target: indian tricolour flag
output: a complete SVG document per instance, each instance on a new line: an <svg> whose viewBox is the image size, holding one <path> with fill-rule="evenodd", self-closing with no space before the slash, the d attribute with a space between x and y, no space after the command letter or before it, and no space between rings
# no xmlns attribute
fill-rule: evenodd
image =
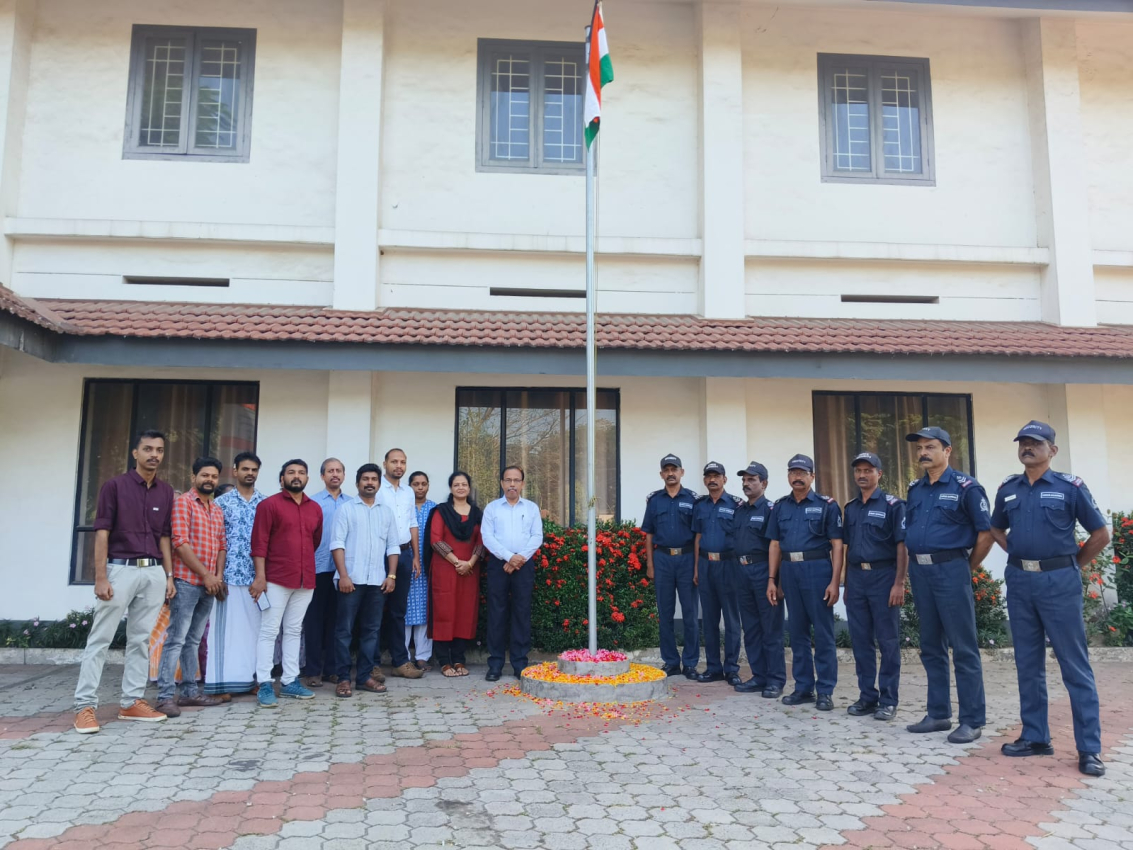
<svg viewBox="0 0 1133 850"><path fill-rule="evenodd" d="M601 2L597 2L594 8L592 20L588 35L586 55L588 68L584 114L585 139L588 149L598 132L601 116L601 88L614 79L613 71L608 49L602 14Z"/></svg>

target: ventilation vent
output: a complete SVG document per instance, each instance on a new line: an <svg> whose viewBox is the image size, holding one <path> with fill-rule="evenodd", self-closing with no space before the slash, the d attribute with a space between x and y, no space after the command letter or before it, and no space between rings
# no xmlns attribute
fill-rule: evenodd
<svg viewBox="0 0 1133 850"><path fill-rule="evenodd" d="M520 297L531 298L568 298L583 299L587 296L584 290L564 289L505 288L500 287L491 287L490 296Z"/></svg>
<svg viewBox="0 0 1133 850"><path fill-rule="evenodd" d="M140 285L178 286L211 287L227 287L231 284L229 279L209 278L162 277L158 276L125 276L123 281L127 284Z"/></svg>
<svg viewBox="0 0 1133 850"><path fill-rule="evenodd" d="M939 296L867 295L841 295L841 303L870 303L893 304L939 304Z"/></svg>

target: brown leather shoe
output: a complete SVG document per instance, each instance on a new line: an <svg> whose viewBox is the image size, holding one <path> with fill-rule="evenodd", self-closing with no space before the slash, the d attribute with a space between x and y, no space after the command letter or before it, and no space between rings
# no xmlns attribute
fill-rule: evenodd
<svg viewBox="0 0 1133 850"><path fill-rule="evenodd" d="M75 730L80 734L92 734L100 731L100 726L97 720L94 707L85 707L76 714L74 725Z"/></svg>
<svg viewBox="0 0 1133 850"><path fill-rule="evenodd" d="M380 666L375 666L371 673L371 677L380 683L386 683L386 678Z"/></svg>
<svg viewBox="0 0 1133 850"><path fill-rule="evenodd" d="M202 694L195 697L178 697L177 704L182 707L192 706L193 707L212 707L220 705L223 701L218 698Z"/></svg>
<svg viewBox="0 0 1133 850"><path fill-rule="evenodd" d="M162 722L167 719L167 715L162 712L156 711L147 703L142 700L136 700L134 704L128 708L120 708L117 716L119 720L127 720L145 722ZM176 714L180 714L179 709ZM175 704L172 708L176 709Z"/></svg>
<svg viewBox="0 0 1133 850"><path fill-rule="evenodd" d="M387 692L386 686L378 682L374 678L369 678L363 683L357 686L359 690L365 691L378 694L383 694Z"/></svg>
<svg viewBox="0 0 1133 850"><path fill-rule="evenodd" d="M168 699L164 700L159 700L155 705L154 709L167 717L179 717L181 712L175 699Z"/></svg>
<svg viewBox="0 0 1133 850"><path fill-rule="evenodd" d="M321 688L323 685L323 681L321 676L311 676L309 677L305 677L301 680L303 685L308 688Z"/></svg>
<svg viewBox="0 0 1133 850"><path fill-rule="evenodd" d="M232 693L225 693L217 696L221 703L230 703L232 700Z"/></svg>
<svg viewBox="0 0 1133 850"><path fill-rule="evenodd" d="M393 675L411 679L421 679L424 673L411 663L407 661L406 663L392 670Z"/></svg>

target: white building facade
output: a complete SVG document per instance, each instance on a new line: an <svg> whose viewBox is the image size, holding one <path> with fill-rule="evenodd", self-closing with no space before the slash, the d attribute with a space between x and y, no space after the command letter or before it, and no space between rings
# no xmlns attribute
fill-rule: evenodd
<svg viewBox="0 0 1133 850"><path fill-rule="evenodd" d="M583 220L580 46L589 0L461 3L450 0L171 0L0 0L0 460L9 480L0 495L0 618L56 617L91 603L90 526L99 484L126 468L131 432L154 426L171 434L165 478L184 490L194 456L255 450L264 460L260 489L271 492L284 459L340 457L349 471L400 446L441 497L454 467L471 470L481 500L495 496L499 466L517 461L529 470L528 493L562 523L584 516ZM848 458L861 449L880 453L895 492L915 475L902 436L928 422L953 432L954 462L992 490L1018 466L1011 437L1030 419L1049 420L1060 432L1057 468L1083 476L1104 510L1133 509L1133 455L1120 449L1133 408L1133 6L1120 0L963 2L848 0L606 0L605 14L616 81L605 89L599 165L599 513L639 519L663 454L680 454L694 490L709 459L737 470L755 458L771 469L771 496L786 494L786 460L799 451L817 458L819 491L849 499Z"/></svg>

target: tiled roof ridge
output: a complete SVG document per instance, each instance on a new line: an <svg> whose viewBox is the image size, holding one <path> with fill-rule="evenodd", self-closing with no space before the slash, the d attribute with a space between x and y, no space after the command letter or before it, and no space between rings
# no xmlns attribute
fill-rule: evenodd
<svg viewBox="0 0 1133 850"><path fill-rule="evenodd" d="M19 295L7 287L0 285L0 311L7 312L47 330L58 333L76 332L74 328L64 319L48 307L35 299Z"/></svg>

